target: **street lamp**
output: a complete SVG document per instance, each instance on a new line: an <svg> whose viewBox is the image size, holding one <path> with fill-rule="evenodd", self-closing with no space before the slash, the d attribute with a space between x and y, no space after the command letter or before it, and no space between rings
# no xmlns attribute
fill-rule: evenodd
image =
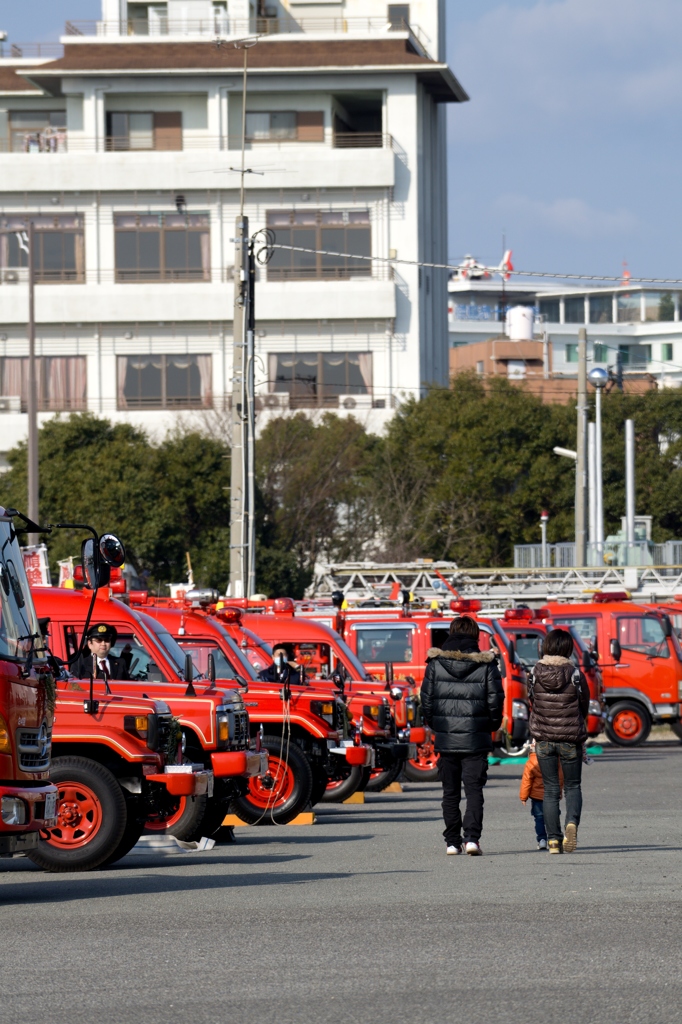
<svg viewBox="0 0 682 1024"><path fill-rule="evenodd" d="M601 395L609 380L608 372L604 368L596 367L588 373L588 380L595 389L595 489L595 508L596 528L595 539L597 548L598 564L603 564L604 546L603 476L602 449Z"/></svg>
<svg viewBox="0 0 682 1024"><path fill-rule="evenodd" d="M549 511L543 510L540 517L542 552L542 567L547 568L549 564L547 542L547 524L549 517Z"/></svg>

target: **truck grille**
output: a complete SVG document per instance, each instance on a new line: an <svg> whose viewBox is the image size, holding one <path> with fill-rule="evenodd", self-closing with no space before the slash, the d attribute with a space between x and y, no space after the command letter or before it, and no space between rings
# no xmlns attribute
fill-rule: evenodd
<svg viewBox="0 0 682 1024"><path fill-rule="evenodd" d="M172 714L161 713L157 713L157 736L156 751L168 755L172 718Z"/></svg>
<svg viewBox="0 0 682 1024"><path fill-rule="evenodd" d="M230 727L230 748L239 750L248 749L250 741L249 719L248 712L244 711L240 712L229 711Z"/></svg>
<svg viewBox="0 0 682 1024"><path fill-rule="evenodd" d="M27 772L44 772L50 767L51 743L51 732L44 721L39 729L29 729L23 728L18 731L17 742L19 765L20 770Z"/></svg>

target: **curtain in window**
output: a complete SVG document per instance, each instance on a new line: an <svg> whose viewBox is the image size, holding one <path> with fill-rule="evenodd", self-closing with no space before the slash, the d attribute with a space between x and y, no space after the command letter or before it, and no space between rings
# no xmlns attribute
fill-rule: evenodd
<svg viewBox="0 0 682 1024"><path fill-rule="evenodd" d="M28 369L28 365L26 365L26 373L24 374L23 364L29 362L21 358L10 358L3 359L2 395L6 397L13 396L21 396L23 401L27 389L24 385L24 377L27 381Z"/></svg>
<svg viewBox="0 0 682 1024"><path fill-rule="evenodd" d="M207 281L210 280L210 236L208 232L200 234L201 254L201 259L203 275L203 279Z"/></svg>
<svg viewBox="0 0 682 1024"><path fill-rule="evenodd" d="M268 359L268 389L271 393L277 390L277 381L278 359L277 354L269 354Z"/></svg>
<svg viewBox="0 0 682 1024"><path fill-rule="evenodd" d="M86 405L86 357L53 357L48 360L48 365L46 369L48 390L47 399L47 407L51 410L84 409Z"/></svg>
<svg viewBox="0 0 682 1024"><path fill-rule="evenodd" d="M128 366L128 358L124 356L119 356L117 360L118 375L117 388L117 407L120 409L127 409L127 403L125 391Z"/></svg>
<svg viewBox="0 0 682 1024"><path fill-rule="evenodd" d="M370 393L372 389L372 353L358 353L358 360L360 372L368 393Z"/></svg>
<svg viewBox="0 0 682 1024"><path fill-rule="evenodd" d="M209 355L197 355L196 360L200 375L201 385L201 393L202 405L205 407L211 407L213 403L212 382L212 357Z"/></svg>

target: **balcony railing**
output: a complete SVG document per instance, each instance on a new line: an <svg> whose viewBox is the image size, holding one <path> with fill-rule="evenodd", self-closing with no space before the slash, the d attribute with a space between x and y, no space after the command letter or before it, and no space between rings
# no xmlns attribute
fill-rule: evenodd
<svg viewBox="0 0 682 1024"><path fill-rule="evenodd" d="M233 38L256 35L307 34L359 35L395 32L406 33L415 47L427 55L428 41L419 27L401 19L389 21L386 17L290 17L241 19L218 17L205 19L175 18L162 15L149 19L128 19L105 21L79 20L65 22L65 36L88 36L105 37L146 36L152 39L167 36L190 36L208 38Z"/></svg>
<svg viewBox="0 0 682 1024"><path fill-rule="evenodd" d="M28 131L12 130L11 137L0 137L0 154L61 154L69 152L91 152L102 151L119 153L124 152L134 153L238 150L241 146L241 136L220 137L212 135L192 135L184 132L179 146L167 140L154 143L153 132L149 132L149 140L125 136L107 136L99 140L63 129L47 128L39 131ZM379 132L359 132L339 133L326 129L323 137L317 140L308 140L274 135L256 138L247 138L245 144L247 149L252 150L268 146L280 148L323 146L338 149L394 149L394 141L391 134Z"/></svg>
<svg viewBox="0 0 682 1024"><path fill-rule="evenodd" d="M61 43L43 42L37 43L20 43L6 44L0 43L0 59L60 59L63 55L63 46Z"/></svg>

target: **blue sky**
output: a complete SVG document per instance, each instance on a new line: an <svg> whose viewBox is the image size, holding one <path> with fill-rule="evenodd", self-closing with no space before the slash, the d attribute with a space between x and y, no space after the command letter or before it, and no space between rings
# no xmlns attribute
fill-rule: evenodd
<svg viewBox="0 0 682 1024"><path fill-rule="evenodd" d="M448 0L448 56L453 69L472 98L470 103L449 108L449 210L451 259L470 252L489 262L500 259L503 230L518 269L619 274L626 259L633 275L682 276L677 247L682 201L678 177L680 143L677 139L682 68L678 53L682 31L682 0ZM66 19L97 18L100 0L0 0L0 25L14 42L56 39Z"/></svg>

